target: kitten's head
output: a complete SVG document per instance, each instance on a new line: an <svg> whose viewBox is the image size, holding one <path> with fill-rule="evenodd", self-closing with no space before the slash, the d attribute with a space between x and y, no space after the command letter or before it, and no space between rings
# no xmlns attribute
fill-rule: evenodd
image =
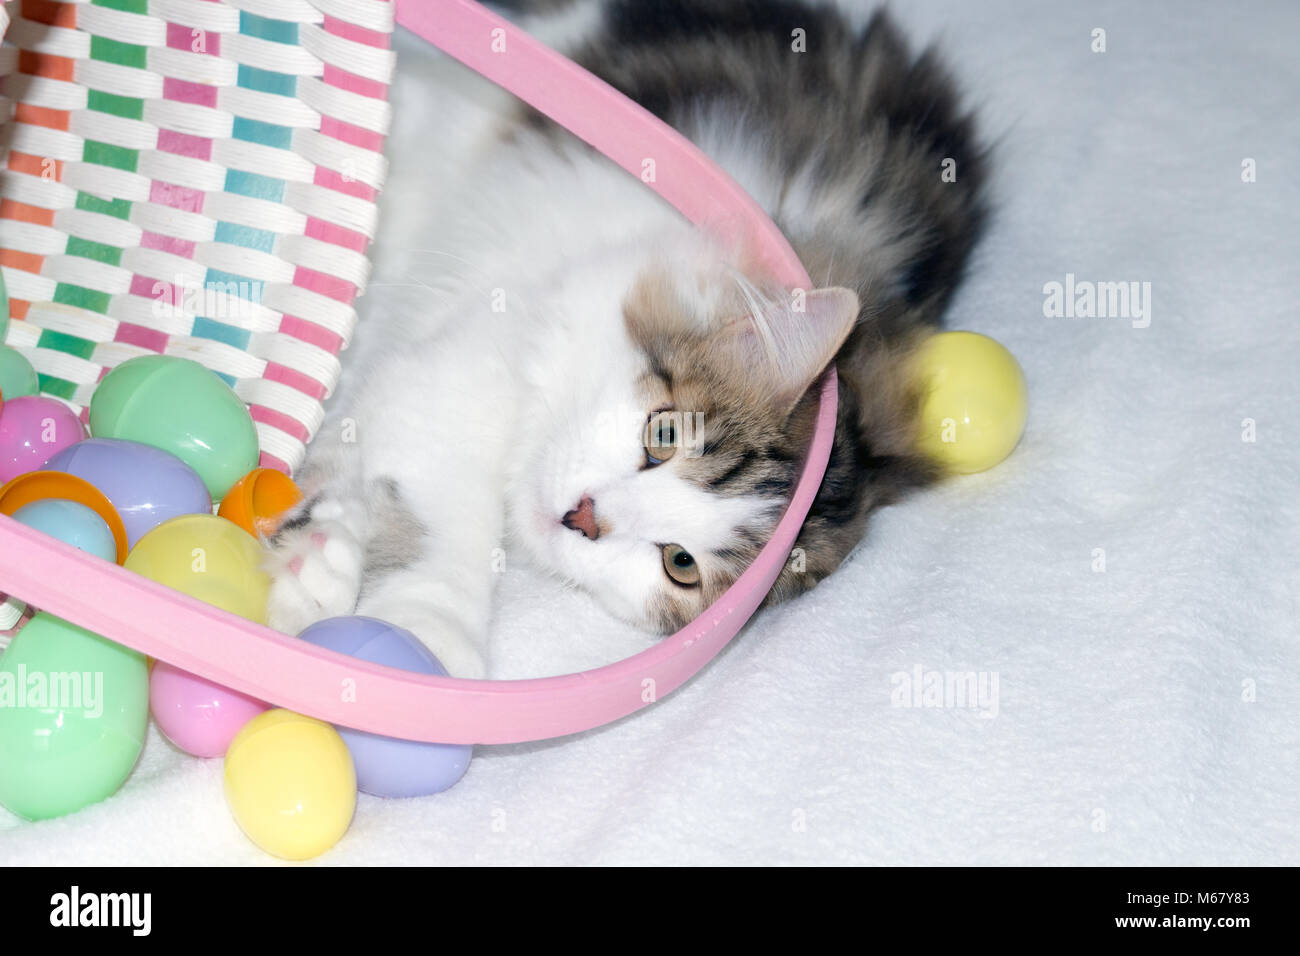
<svg viewBox="0 0 1300 956"><path fill-rule="evenodd" d="M810 439L816 402L812 387L852 330L858 313L857 294L839 287L800 293L761 288L710 250L693 248L624 267L615 256L566 275L550 297L558 315L554 341L543 346L530 374L542 407L528 409L509 498L512 531L540 562L594 594L615 614L655 631L669 632L686 624L731 585L769 537L788 501Z"/></svg>

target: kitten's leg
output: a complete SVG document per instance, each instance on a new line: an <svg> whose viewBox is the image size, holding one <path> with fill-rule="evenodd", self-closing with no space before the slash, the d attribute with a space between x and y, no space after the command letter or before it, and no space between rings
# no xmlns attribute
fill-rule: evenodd
<svg viewBox="0 0 1300 956"><path fill-rule="evenodd" d="M465 480L448 482L445 475L439 490L450 497L420 507L397 518L398 523L376 534L368 551L358 612L410 630L431 650L454 677L486 677L488 624L495 577L492 564L493 552L501 537L503 503L493 489Z"/></svg>
<svg viewBox="0 0 1300 956"><path fill-rule="evenodd" d="M479 348L474 364L456 360L469 349L414 350L389 362L372 380L357 408L355 444L339 441L337 428L324 427L302 476L306 503L286 521L274 539L270 564L273 580L267 621L278 630L294 634L321 618L358 612L413 631L455 677L483 677L486 673L486 637L495 575L491 564L504 524L504 477L508 397L489 391L491 382L506 388L512 377L496 356Z"/></svg>

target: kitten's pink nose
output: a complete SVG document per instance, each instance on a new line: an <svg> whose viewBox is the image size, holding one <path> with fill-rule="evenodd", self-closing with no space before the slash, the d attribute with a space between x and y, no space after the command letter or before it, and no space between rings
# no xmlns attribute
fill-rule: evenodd
<svg viewBox="0 0 1300 956"><path fill-rule="evenodd" d="M579 532L589 539L594 540L598 538L600 534L595 515L594 502L590 496L582 495L576 507L565 514L561 522L565 527Z"/></svg>

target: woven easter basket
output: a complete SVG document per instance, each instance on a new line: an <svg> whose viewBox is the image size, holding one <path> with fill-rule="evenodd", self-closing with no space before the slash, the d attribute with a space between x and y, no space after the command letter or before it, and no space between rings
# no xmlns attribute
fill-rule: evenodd
<svg viewBox="0 0 1300 956"><path fill-rule="evenodd" d="M196 359L231 384L257 421L262 464L290 471L300 463L340 371L338 356L355 326L354 300L364 287L385 165L381 152L390 117L386 94L395 64L389 45L394 20L559 123L635 177L653 155L661 174L651 187L692 223L750 247L777 282L806 290L811 280L786 239L753 198L693 144L607 85L472 0L99 0L89 3L13 0L0 61L0 91L5 103L0 180L0 261L15 316L4 338L38 370L41 390L83 412L103 374L129 357L160 352ZM829 461L836 421L837 387L833 365L822 378L815 431L788 509L754 562L709 609L677 632L634 656L581 673L514 681L459 680L392 670L312 646L175 592L6 518L0 521L0 575L6 589L45 611L232 690L338 725L424 742L494 744L559 737L605 724L661 700L703 668L739 631L782 571ZM335 691L345 679L354 683L360 708Z"/></svg>
<svg viewBox="0 0 1300 956"><path fill-rule="evenodd" d="M0 58L3 170L0 174L0 262L12 309L4 343L20 351L38 371L41 392L65 401L83 415L98 381L114 366L137 355L163 353L197 360L223 378L248 406L257 427L263 465L291 471L300 464L340 372L339 353L348 343L370 267L365 253L376 229L376 198L387 167L381 151L391 118L386 89L393 73L393 4L382 0L11 0Z"/></svg>

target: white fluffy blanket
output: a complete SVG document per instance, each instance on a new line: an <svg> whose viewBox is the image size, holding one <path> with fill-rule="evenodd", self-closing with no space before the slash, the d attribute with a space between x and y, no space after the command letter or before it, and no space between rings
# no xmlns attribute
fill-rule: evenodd
<svg viewBox="0 0 1300 956"><path fill-rule="evenodd" d="M958 480L882 513L856 557L810 596L763 615L703 675L650 711L580 737L527 746L482 748L463 782L442 796L400 802L362 796L351 831L319 864L494 863L1300 863L1300 821L1300 597L1300 315L1296 309L1300 254L1300 126L1295 120L1300 83L1300 8L1289 0L1233 11L1216 4L1057 4L918 0L895 11L914 36L940 39L996 142L997 217L950 316L952 326L991 333L1019 355L1032 388L1029 429L1016 455L992 473ZM16 863L268 863L234 825L221 795L221 762L189 759L152 732L139 767L116 797L67 818L31 825L0 812L0 860ZM498 618L498 657L511 677L589 666L643 645L582 598L509 566ZM421 155L440 148L435 92L424 85L430 52L403 38L390 205L418 195ZM1128 319L1045 317L1043 286L1083 280L1150 282L1149 327ZM926 706L925 681L973 674L986 693L971 706ZM1093 28L1106 30L1106 53L1091 52ZM1256 182L1242 182L1244 160L1254 160ZM899 676L922 675L915 697Z"/></svg>

